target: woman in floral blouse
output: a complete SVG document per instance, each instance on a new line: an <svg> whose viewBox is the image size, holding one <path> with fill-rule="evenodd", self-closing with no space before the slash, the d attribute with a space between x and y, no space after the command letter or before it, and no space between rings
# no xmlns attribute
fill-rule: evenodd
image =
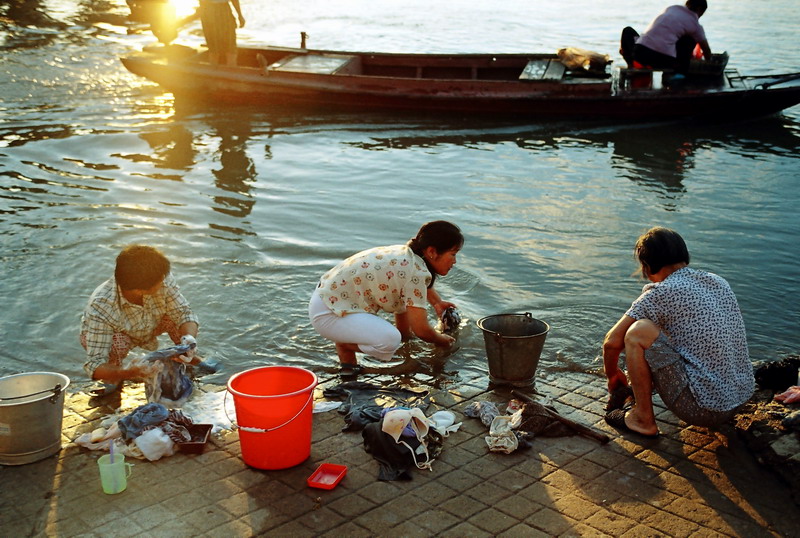
<svg viewBox="0 0 800 538"><path fill-rule="evenodd" d="M446 275L456 262L456 256L465 240L457 226L445 221L433 221L423 225L415 237L406 244L372 248L358 253L346 259L324 274L313 294L309 306L309 316L313 327L324 337L335 342L338 357L344 367L357 365L356 352L361 352L381 360L390 360L403 341L413 334L425 341L444 347L450 347L454 341L451 336L437 332L428 321L426 302L432 305L438 317L453 304L442 300L433 287L436 277ZM395 326L380 316L379 312L394 314Z"/></svg>

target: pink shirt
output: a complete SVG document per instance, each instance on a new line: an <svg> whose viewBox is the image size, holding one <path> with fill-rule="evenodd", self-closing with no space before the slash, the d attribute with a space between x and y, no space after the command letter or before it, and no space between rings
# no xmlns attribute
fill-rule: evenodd
<svg viewBox="0 0 800 538"><path fill-rule="evenodd" d="M654 19L642 35L638 38L637 43L657 52L673 57L677 57L676 46L677 41L685 35L689 35L699 42L707 40L703 28L700 24L698 15L683 5L675 5L667 8L659 16Z"/></svg>

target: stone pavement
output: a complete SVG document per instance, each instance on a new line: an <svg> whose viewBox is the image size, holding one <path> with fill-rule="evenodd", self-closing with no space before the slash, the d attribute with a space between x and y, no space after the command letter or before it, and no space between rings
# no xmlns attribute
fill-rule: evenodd
<svg viewBox="0 0 800 538"><path fill-rule="evenodd" d="M94 536L106 538L121 536L455 536L800 536L800 509L792 502L789 488L775 474L760 467L733 431L681 427L677 419L662 407L658 416L662 436L654 440L620 435L601 420L605 397L604 380L592 374L550 373L537 378L538 399L549 398L561 415L612 436L607 445L583 436L534 439L532 448L508 455L488 452L484 439L487 430L479 420L462 416L461 410L473 400L509 401L508 393L487 390L485 378L468 381L433 391L433 403L426 414L445 408L453 410L464 425L445 439L442 453L429 471L414 470L412 481L378 482L378 463L364 451L361 433L343 432L344 418L335 411L314 414L311 458L294 468L277 471L254 470L242 462L237 432L214 434L202 455L179 454L154 462L136 461L126 492L106 496L101 489L96 461L100 454L70 443L81 433L92 430L110 409L91 406L85 392L69 392L62 431L65 445L59 454L31 464L0 467L0 536ZM306 479L322 461L349 466L344 481L331 491L307 487Z"/></svg>

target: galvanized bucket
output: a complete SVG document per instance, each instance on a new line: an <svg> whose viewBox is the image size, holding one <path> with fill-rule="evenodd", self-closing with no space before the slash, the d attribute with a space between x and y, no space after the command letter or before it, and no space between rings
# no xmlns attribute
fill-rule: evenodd
<svg viewBox="0 0 800 538"><path fill-rule="evenodd" d="M61 448L61 428L63 415L64 393L70 381L68 377L59 373L43 372L35 372L12 375L0 379L0 465L19 465L37 461L57 453Z"/></svg>
<svg viewBox="0 0 800 538"><path fill-rule="evenodd" d="M523 314L502 314L487 316L477 321L477 325L483 332L489 369L490 382L495 385L507 385L523 388L533 387L536 371L545 340L550 328L548 324L532 317L530 313Z"/></svg>

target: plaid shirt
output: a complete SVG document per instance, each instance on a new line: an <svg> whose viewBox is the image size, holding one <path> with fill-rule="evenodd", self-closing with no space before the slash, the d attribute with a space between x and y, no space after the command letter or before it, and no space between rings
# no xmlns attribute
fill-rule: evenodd
<svg viewBox="0 0 800 538"><path fill-rule="evenodd" d="M124 334L130 338L132 347L140 347L146 350L153 351L157 349L158 343L154 330L165 315L174 321L177 327L186 322L198 322L187 301L181 294L174 278L171 273L166 277L160 290L154 295L145 295L143 305L135 305L124 298L119 287L113 278L100 285L93 293L81 318L81 336L85 338L87 357L84 369L91 375L98 366L107 362L114 342L114 334Z"/></svg>

